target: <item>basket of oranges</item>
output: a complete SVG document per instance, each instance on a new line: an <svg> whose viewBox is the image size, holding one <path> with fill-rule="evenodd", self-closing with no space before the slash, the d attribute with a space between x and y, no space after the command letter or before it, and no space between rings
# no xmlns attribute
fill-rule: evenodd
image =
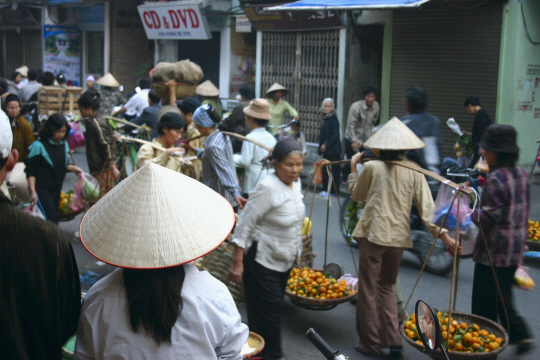
<svg viewBox="0 0 540 360"><path fill-rule="evenodd" d="M450 320L447 312L436 310L443 338L443 346L448 348L448 355L450 359L481 359L494 358L505 349L508 344L508 335L504 329L498 324L488 319L472 314L457 312L452 312ZM415 314L411 314L399 327L403 336L409 344L421 351L426 351L416 329ZM444 359L444 356L439 349L429 355L437 359Z"/></svg>
<svg viewBox="0 0 540 360"><path fill-rule="evenodd" d="M336 306L341 303L347 302L356 297L356 290L344 280L338 280L333 278L319 269L310 269L305 267L301 269L295 267L290 272L285 294L290 298L292 302L298 305L312 309L316 309L327 310Z"/></svg>
<svg viewBox="0 0 540 360"><path fill-rule="evenodd" d="M531 220L529 220L528 223L528 237L527 244L529 248L529 250L534 251L540 251L540 222Z"/></svg>
<svg viewBox="0 0 540 360"><path fill-rule="evenodd" d="M58 221L69 221L75 218L75 216L84 211L84 208L78 211L74 211L70 209L73 198L74 192L75 191L71 190L66 193L62 190L60 197L60 201L58 211Z"/></svg>

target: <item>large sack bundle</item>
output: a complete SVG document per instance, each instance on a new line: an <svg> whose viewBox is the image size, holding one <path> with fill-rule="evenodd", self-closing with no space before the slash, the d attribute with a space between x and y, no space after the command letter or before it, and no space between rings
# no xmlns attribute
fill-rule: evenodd
<svg viewBox="0 0 540 360"><path fill-rule="evenodd" d="M168 87L165 83L172 79L176 80L177 84L176 89L176 98L181 99L195 95L196 87L203 77L203 71L199 65L188 59L173 63L162 62L158 64L152 74L152 80L154 84L154 89L157 95L162 98L168 98L169 94Z"/></svg>

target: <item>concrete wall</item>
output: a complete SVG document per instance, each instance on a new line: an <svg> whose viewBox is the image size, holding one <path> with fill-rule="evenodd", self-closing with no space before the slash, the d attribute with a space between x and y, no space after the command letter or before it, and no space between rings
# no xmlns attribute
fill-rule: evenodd
<svg viewBox="0 0 540 360"><path fill-rule="evenodd" d="M521 150L519 163L526 171L530 170L538 148L537 140L540 136L539 128L540 118L540 44L534 45L527 37L527 30L533 42L540 42L540 2L536 0L521 0L521 2L510 1L505 5L503 19L498 91L497 99L496 122L514 126L518 133L518 142ZM526 29L522 18L525 17L527 28Z"/></svg>

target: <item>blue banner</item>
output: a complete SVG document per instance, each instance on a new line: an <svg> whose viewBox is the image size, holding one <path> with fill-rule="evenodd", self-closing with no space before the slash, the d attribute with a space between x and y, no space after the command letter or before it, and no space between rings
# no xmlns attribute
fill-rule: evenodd
<svg viewBox="0 0 540 360"><path fill-rule="evenodd" d="M44 47L45 53L43 59L43 70L52 72L54 74L63 73L69 85L80 86L80 65L81 49L80 32L78 27L64 26L44 25Z"/></svg>

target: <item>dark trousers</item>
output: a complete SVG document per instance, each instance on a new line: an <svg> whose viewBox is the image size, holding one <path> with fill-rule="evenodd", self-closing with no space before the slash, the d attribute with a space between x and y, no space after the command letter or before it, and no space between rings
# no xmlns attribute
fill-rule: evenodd
<svg viewBox="0 0 540 360"><path fill-rule="evenodd" d="M505 329L508 329L504 309L501 303L501 299L496 287L491 267L481 264L475 263L472 299L472 313L492 320L496 322L500 319L500 322ZM511 344L522 340L531 338L528 328L521 316L517 312L513 304L512 287L514 274L518 266L513 266L509 267L496 267L495 270L508 315L510 325L509 332L509 340Z"/></svg>
<svg viewBox="0 0 540 360"><path fill-rule="evenodd" d="M355 153L355 152L352 147L352 143L347 139L344 139L345 143L345 153L346 157L350 160ZM342 178L340 178L344 181L347 181L348 176L351 172L351 167L350 163L346 163L343 168L342 174Z"/></svg>
<svg viewBox="0 0 540 360"><path fill-rule="evenodd" d="M331 187L330 194L336 194L336 189L339 194L339 190L341 182L340 180L341 166L340 164L336 164L331 166L331 170L333 179L333 183ZM324 166L323 171L323 190L327 192L329 178L327 169L329 168ZM340 154L330 155L323 155L324 159L331 161L340 161Z"/></svg>
<svg viewBox="0 0 540 360"><path fill-rule="evenodd" d="M47 190L41 189L36 189L37 195L47 219L48 220L58 225L58 211L60 200L60 192L55 192Z"/></svg>
<svg viewBox="0 0 540 360"><path fill-rule="evenodd" d="M278 359L282 357L281 338L281 311L287 280L290 272L279 272L268 269L255 261L257 243L254 243L250 248L244 258L244 269L243 278L245 290L246 305L248 317L248 325L250 330L262 336L265 340L266 345L262 353L262 359L267 360Z"/></svg>

